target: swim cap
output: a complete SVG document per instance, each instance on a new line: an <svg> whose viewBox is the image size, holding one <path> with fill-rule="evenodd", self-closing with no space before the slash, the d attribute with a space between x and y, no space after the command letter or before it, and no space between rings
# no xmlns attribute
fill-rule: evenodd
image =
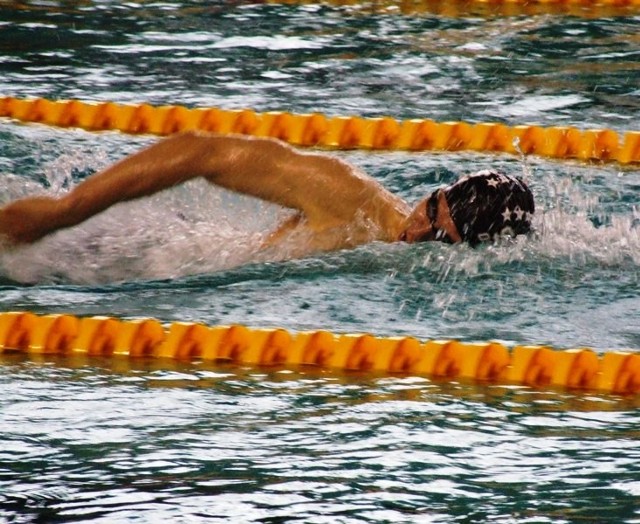
<svg viewBox="0 0 640 524"><path fill-rule="evenodd" d="M452 219L463 241L476 245L481 242L491 241L501 236L514 236L527 233L531 230L531 221L535 208L533 196L530 190L522 180L516 177L499 173L493 170L484 170L463 177L444 190Z"/></svg>

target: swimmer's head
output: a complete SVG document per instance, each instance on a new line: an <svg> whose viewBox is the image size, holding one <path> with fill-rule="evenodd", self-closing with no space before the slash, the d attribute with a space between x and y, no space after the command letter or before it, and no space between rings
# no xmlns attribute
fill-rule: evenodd
<svg viewBox="0 0 640 524"><path fill-rule="evenodd" d="M531 221L535 208L533 196L526 184L517 177L501 174L492 170L484 170L464 177L450 186L438 189L418 204L408 220L408 226L400 239L409 242L416 242L433 240L454 243L465 241L473 246L504 236L514 236L531 232Z"/></svg>

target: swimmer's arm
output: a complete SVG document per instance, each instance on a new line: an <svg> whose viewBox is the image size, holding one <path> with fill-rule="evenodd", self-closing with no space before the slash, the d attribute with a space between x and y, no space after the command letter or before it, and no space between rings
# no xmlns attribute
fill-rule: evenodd
<svg viewBox="0 0 640 524"><path fill-rule="evenodd" d="M75 225L109 208L114 204L147 196L194 178L202 177L222 187L302 211L312 221L347 220L355 211L367 191L379 191L373 182L359 174L348 164L330 156L299 152L279 141L247 137L187 133L173 136L131 155L80 183L74 190L61 198L39 197L22 199L0 209L0 232L15 242L33 242L57 230Z"/></svg>
<svg viewBox="0 0 640 524"><path fill-rule="evenodd" d="M249 195L302 212L307 221L321 226L351 220L363 204L379 193L388 193L376 181L360 172L353 166L331 155L300 151L280 141L247 137L196 135L191 138L194 148L201 149L201 153L195 156L207 160L202 166L203 176L216 185L244 194Z"/></svg>

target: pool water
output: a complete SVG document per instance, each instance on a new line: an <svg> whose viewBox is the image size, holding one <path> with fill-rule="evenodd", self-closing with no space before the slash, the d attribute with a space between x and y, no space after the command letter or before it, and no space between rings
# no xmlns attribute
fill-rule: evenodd
<svg viewBox="0 0 640 524"><path fill-rule="evenodd" d="M431 380L424 378L298 369L264 369L139 360L48 358L38 360L6 353L1 356L0 520L11 522L509 522L640 522L640 413L637 399L603 394ZM194 181L145 200L119 205L78 227L59 232L32 246L0 252L1 309L199 322L396 335L550 345L555 348L640 349L640 172L637 167L485 154L336 151L410 201L464 173L490 167L525 176L537 198L536 234L512 244L480 247L375 243L348 251L278 262L257 262L254 255L263 230L283 216L283 210ZM567 11L461 4L449 15L439 2L410 3L82 2L31 1L0 4L0 95L280 111L456 121L637 130L640 114L640 14L632 9L574 8ZM28 125L0 120L0 203L26 194L63 192L85 177L157 138Z"/></svg>

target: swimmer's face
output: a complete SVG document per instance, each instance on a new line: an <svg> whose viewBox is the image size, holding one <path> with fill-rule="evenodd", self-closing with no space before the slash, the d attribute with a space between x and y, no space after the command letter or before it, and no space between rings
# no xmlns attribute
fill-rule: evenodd
<svg viewBox="0 0 640 524"><path fill-rule="evenodd" d="M411 243L429 241L441 241L449 243L459 243L462 239L452 219L445 195L443 190L439 189L420 201L416 206L407 220L407 227L399 239Z"/></svg>

